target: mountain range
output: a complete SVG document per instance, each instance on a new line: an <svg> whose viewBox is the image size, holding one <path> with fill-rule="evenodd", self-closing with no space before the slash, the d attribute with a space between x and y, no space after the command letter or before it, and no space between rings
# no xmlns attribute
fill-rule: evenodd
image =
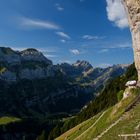
<svg viewBox="0 0 140 140"><path fill-rule="evenodd" d="M0 92L0 116L7 114L17 116L34 116L34 114L45 115L57 113L73 113L77 112L87 103L93 98L94 98L99 91L104 87L108 80L109 80L124 73L129 65L115 65L111 67L103 68L94 68L89 62L85 61L81 61L79 60L73 64L64 63L55 65L53 65L53 62L47 58L39 51L35 49L31 48L21 51L15 51L10 48L0 47L0 85L1 83Z"/></svg>
<svg viewBox="0 0 140 140"><path fill-rule="evenodd" d="M63 121L63 119L68 117L73 118L72 116L76 114L80 111L83 111L78 115L83 116L77 121L80 122L93 114L92 111L96 111L104 108L98 104L102 101L104 105L104 101L100 97L98 93L102 91L106 91L107 85L116 77L123 75L127 70L131 66L127 65L115 65L105 68L94 68L89 62L82 60L77 60L74 64L63 63L54 65L52 61L47 58L39 51L33 48L31 48L21 51L16 51L10 48L0 47L0 114L1 118L0 123L0 139L8 140L9 138L12 139L17 140L25 138L31 140L38 140L45 132L46 137L50 136L50 138L58 136L63 132L76 125L75 120L73 122L70 118L70 125L66 121L66 125ZM64 123L64 130L58 133L57 129L57 124L62 122ZM109 97L111 97L107 95L111 92L104 92L108 97L110 103L113 104L116 100L114 101L115 97L110 94L113 98L113 102ZM5 125L3 130L3 120ZM95 109L91 108L96 105ZM111 89L109 85L108 91ZM98 105L94 104L94 99L96 104ZM42 130L45 130L43 134ZM56 132L58 134L55 136ZM37 139L38 135L40 137ZM53 134L49 132L53 132Z"/></svg>

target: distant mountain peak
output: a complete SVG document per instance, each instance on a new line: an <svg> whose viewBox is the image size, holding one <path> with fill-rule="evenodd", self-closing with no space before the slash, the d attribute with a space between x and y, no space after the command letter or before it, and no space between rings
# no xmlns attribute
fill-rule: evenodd
<svg viewBox="0 0 140 140"><path fill-rule="evenodd" d="M87 61L83 60L78 60L72 65L76 67L82 66L86 67L84 66L88 66L92 68L93 68L91 64Z"/></svg>
<svg viewBox="0 0 140 140"><path fill-rule="evenodd" d="M32 48L27 48L29 49L26 49L20 52L21 56L22 56L22 60L31 61L36 61L48 63L50 65L52 65L52 61L47 58L42 54L44 53L42 53L36 49Z"/></svg>
<svg viewBox="0 0 140 140"><path fill-rule="evenodd" d="M13 54L18 53L16 52L10 48L8 47L0 47L0 54L6 55Z"/></svg>
<svg viewBox="0 0 140 140"><path fill-rule="evenodd" d="M132 64L118 64L113 66L125 68L130 66Z"/></svg>
<svg viewBox="0 0 140 140"><path fill-rule="evenodd" d="M24 50L22 52L21 50L21 55L44 55L36 49L32 48L29 48Z"/></svg>

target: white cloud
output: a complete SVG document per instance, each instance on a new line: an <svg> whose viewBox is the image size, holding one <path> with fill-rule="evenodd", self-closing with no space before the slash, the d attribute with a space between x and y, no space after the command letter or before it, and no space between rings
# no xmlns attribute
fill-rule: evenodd
<svg viewBox="0 0 140 140"><path fill-rule="evenodd" d="M108 49L103 49L98 52L100 53L105 53L109 51Z"/></svg>
<svg viewBox="0 0 140 140"><path fill-rule="evenodd" d="M59 40L63 43L66 43L66 40L63 39Z"/></svg>
<svg viewBox="0 0 140 140"><path fill-rule="evenodd" d="M77 49L71 49L70 52L74 55L79 55L80 53L81 52Z"/></svg>
<svg viewBox="0 0 140 140"><path fill-rule="evenodd" d="M121 44L120 44L109 47L111 49L125 49L133 47L132 46L132 44L130 43L123 43Z"/></svg>
<svg viewBox="0 0 140 140"><path fill-rule="evenodd" d="M44 54L45 57L50 58L56 58L57 56L56 55L48 54Z"/></svg>
<svg viewBox="0 0 140 140"><path fill-rule="evenodd" d="M132 46L132 44L130 43L126 43L122 44L119 44L118 47L121 48L131 48Z"/></svg>
<svg viewBox="0 0 140 140"><path fill-rule="evenodd" d="M60 4L56 3L55 6L56 7L58 11L63 11L64 9Z"/></svg>
<svg viewBox="0 0 140 140"><path fill-rule="evenodd" d="M57 35L63 38L70 39L70 36L67 34L63 32L56 32Z"/></svg>
<svg viewBox="0 0 140 140"><path fill-rule="evenodd" d="M44 49L39 48L39 51L43 53L43 55L47 57L48 58L54 58L58 57L56 54L57 51L55 49L47 48L48 49L44 48Z"/></svg>
<svg viewBox="0 0 140 140"><path fill-rule="evenodd" d="M100 64L96 67L105 68L112 66L112 65L107 63L104 63Z"/></svg>
<svg viewBox="0 0 140 140"><path fill-rule="evenodd" d="M40 28L38 29L42 28L45 29L56 30L60 29L59 25L56 24L51 22L42 20L34 19L32 19L23 17L21 18L20 19L20 25L24 27L31 28Z"/></svg>
<svg viewBox="0 0 140 140"><path fill-rule="evenodd" d="M14 50L17 51L21 51L27 49L27 47L10 47Z"/></svg>
<svg viewBox="0 0 140 140"><path fill-rule="evenodd" d="M72 64L72 61L68 60L59 60L59 63L65 63Z"/></svg>
<svg viewBox="0 0 140 140"><path fill-rule="evenodd" d="M85 35L81 38L88 40L92 40L103 39L106 37L104 36L100 36L102 37L98 36L89 35Z"/></svg>
<svg viewBox="0 0 140 140"><path fill-rule="evenodd" d="M121 0L106 0L107 4L107 7L106 7L108 19L112 22L114 22L116 26L120 28L124 28L128 27L128 22L125 10L121 2Z"/></svg>

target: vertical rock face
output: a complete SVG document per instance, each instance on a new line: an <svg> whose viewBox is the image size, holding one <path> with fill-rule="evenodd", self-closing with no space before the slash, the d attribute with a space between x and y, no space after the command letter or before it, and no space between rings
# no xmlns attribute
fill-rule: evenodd
<svg viewBox="0 0 140 140"><path fill-rule="evenodd" d="M138 74L138 80L140 84L140 0L123 0L123 3L125 7L127 14L130 28L132 36L132 41L133 45L134 55L135 64Z"/></svg>

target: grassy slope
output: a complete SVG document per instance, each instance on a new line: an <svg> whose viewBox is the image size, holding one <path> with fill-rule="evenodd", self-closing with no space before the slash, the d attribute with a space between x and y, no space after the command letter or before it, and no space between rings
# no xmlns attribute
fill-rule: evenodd
<svg viewBox="0 0 140 140"><path fill-rule="evenodd" d="M0 125L4 125L15 122L20 121L20 119L15 117L1 117L0 120Z"/></svg>
<svg viewBox="0 0 140 140"><path fill-rule="evenodd" d="M137 127L140 125L140 104L139 104L135 107L133 107L135 108L129 111L129 112L124 115L122 121L121 121L115 126L107 133L105 134L101 140L120 140L123 138L118 137L118 135L123 134L131 134L140 133L140 128ZM133 140L136 138L131 137L129 139Z"/></svg>
<svg viewBox="0 0 140 140"><path fill-rule="evenodd" d="M128 106L129 102L130 104L135 97L137 95L133 93L128 99L123 100L114 106L108 109L107 110L101 119L97 122L95 126L89 129L88 129L95 121L95 119L92 123L91 120L93 120L93 118L98 118L100 116L99 114L94 117L77 126L65 133L56 139L57 140L65 140L66 136L67 138L67 140L91 140L96 137L107 128L122 115L125 109ZM127 131L130 132L130 128L132 131L133 127L130 127L133 123L127 123L128 120L123 119L126 121L122 122L121 122L117 125L112 128L114 129L109 129L111 130L100 139L109 140L118 140L118 136L114 137L114 134L118 132L119 135L120 133L120 127L121 127L123 133L127 133ZM140 114L140 112L137 116L137 118L134 118L136 122L134 124L136 123ZM85 132L82 136L81 134L86 130L86 134ZM132 121L133 121L131 117L130 117ZM127 127L128 124L129 127ZM80 136L80 137L77 136L81 135ZM91 125L86 125L89 124ZM119 125L120 125L122 126L118 126ZM129 129L124 129L127 128ZM128 113L130 113L131 111ZM136 111L135 113L137 113ZM122 127L123 126L125 127ZM75 139L76 138L78 139Z"/></svg>
<svg viewBox="0 0 140 140"><path fill-rule="evenodd" d="M94 117L91 118L87 120L73 128L68 131L56 139L57 140L63 140L67 137L69 139L73 139L78 136L85 131L91 126L92 126L93 122L94 124L95 122L101 114L100 112L99 114Z"/></svg>

